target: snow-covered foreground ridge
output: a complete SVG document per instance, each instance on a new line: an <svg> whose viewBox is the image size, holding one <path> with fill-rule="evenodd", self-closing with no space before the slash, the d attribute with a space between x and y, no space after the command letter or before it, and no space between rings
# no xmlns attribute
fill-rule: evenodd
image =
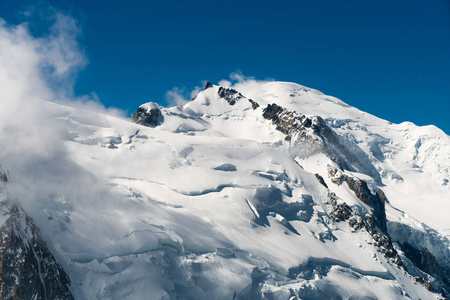
<svg viewBox="0 0 450 300"><path fill-rule="evenodd" d="M5 174L1 173L2 218L0 255L9 246L20 256L37 258L28 262L39 278L33 281L26 277L8 275L9 286L2 285L1 296L6 297L13 288L18 296L34 288L40 291L33 294L44 299L50 296L68 298L66 286L74 299L362 299L437 299L448 296L450 291L450 182L450 137L434 126L418 127L411 123L394 124L360 111L335 98L293 83L252 81L237 84L232 88L210 85L183 107L163 108L153 103L144 104L127 120L51 103L42 103L63 142L63 147L47 158L43 154L28 173L18 173L9 162L2 162ZM34 253L45 253L45 265ZM47 280L58 281L53 287L47 284Z"/></svg>

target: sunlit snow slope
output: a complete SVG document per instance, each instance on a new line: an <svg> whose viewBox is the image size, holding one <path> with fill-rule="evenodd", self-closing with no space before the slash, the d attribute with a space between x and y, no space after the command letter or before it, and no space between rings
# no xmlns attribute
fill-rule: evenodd
<svg viewBox="0 0 450 300"><path fill-rule="evenodd" d="M340 100L294 83L246 81L229 88L210 85L182 108L162 108L155 104L145 104L134 121L146 116L152 119L143 126L130 121L51 103L43 104L57 122L68 156L50 162L59 166L52 182L38 183L58 186L36 195L39 201L25 201L21 204L41 230L50 250L70 277L74 299L360 299L366 297L378 299L435 299L448 292L450 263L450 182L450 137L434 126L418 127L411 123L393 124L349 106ZM16 178L13 170L8 170L10 178L10 196L20 201L20 178ZM70 164L70 172L63 171Z"/></svg>

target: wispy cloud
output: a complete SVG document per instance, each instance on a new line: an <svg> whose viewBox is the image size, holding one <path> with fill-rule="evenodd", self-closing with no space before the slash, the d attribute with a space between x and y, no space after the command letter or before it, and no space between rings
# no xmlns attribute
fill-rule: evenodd
<svg viewBox="0 0 450 300"><path fill-rule="evenodd" d="M189 91L184 87L180 88L179 87L175 87L172 89L166 92L166 101L169 107L176 106L182 106L188 102L200 92L204 87L206 83L206 81L202 81L202 86L197 86L193 89Z"/></svg>
<svg viewBox="0 0 450 300"><path fill-rule="evenodd" d="M168 104L169 108L171 106L181 106L189 101L190 100L186 98L185 88L181 88L175 87L174 88L166 92L166 100Z"/></svg>
<svg viewBox="0 0 450 300"><path fill-rule="evenodd" d="M232 72L229 76L229 77L232 81L240 83L243 82L252 80L256 80L255 79L253 76L245 76L240 70L236 70L238 71Z"/></svg>

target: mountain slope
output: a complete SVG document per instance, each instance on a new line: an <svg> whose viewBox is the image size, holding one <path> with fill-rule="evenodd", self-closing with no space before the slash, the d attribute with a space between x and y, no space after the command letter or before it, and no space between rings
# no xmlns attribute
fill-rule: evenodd
<svg viewBox="0 0 450 300"><path fill-rule="evenodd" d="M449 174L450 138L435 127L418 127L409 123L393 124L362 112L337 99L293 83L256 82L238 83L233 88L210 85L183 107L163 108L155 104L145 104L130 118L138 124L108 116L46 102L45 107L60 130L68 156L61 160L60 176L69 180L58 181L58 189L39 194L39 202L28 201L21 203L44 234L47 244L72 281L71 291L75 299L212 299L293 299L327 298L436 299L449 291L450 245L448 239L450 225L445 215L450 211ZM12 170L8 170L11 174L11 185L21 183Z"/></svg>
<svg viewBox="0 0 450 300"><path fill-rule="evenodd" d="M31 219L18 203L11 201L3 191L4 185L7 181L6 175L0 168L0 210L1 214L0 237L0 299L73 299L69 289L70 281L67 275L51 253L41 235L40 231L35 225Z"/></svg>

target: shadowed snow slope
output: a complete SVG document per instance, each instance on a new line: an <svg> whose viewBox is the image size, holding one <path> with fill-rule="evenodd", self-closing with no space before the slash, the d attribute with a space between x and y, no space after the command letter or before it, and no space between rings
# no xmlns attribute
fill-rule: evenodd
<svg viewBox="0 0 450 300"><path fill-rule="evenodd" d="M448 136L434 126L419 127L410 123L394 124L360 111L335 98L293 83L252 81L235 84L231 89L211 85L182 107L166 108L143 104L133 120L148 127L113 117L50 103L42 103L59 129L68 156L61 160L60 181L46 182L59 186L35 194L39 199L21 200L21 179L15 175L15 170L8 170L11 180L5 186L5 193L18 200L40 229L51 251L70 278L72 293L75 299L356 299L367 297L378 299L434 299L449 292L448 277L415 261L414 250L421 251L439 268L449 268L450 204L450 141ZM269 111L265 110L273 103L281 108Z"/></svg>

